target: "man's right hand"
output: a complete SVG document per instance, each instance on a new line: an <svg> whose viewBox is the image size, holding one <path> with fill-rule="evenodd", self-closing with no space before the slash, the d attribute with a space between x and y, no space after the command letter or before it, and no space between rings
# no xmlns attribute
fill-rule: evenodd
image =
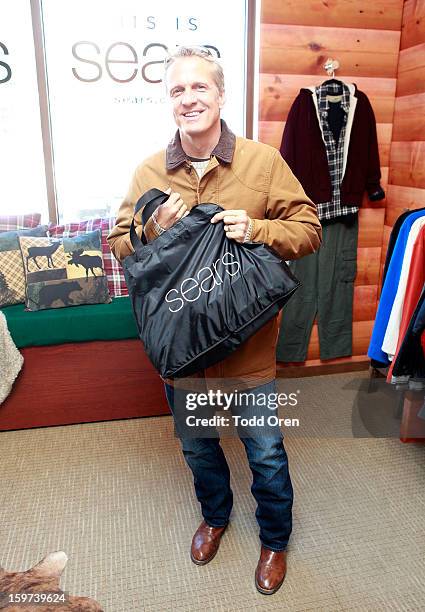
<svg viewBox="0 0 425 612"><path fill-rule="evenodd" d="M171 192L171 187L164 192L170 195L165 203L159 206L156 210L156 218L157 222L162 228L166 230L173 226L180 219L189 214L187 207L181 198L179 193L175 192Z"/></svg>

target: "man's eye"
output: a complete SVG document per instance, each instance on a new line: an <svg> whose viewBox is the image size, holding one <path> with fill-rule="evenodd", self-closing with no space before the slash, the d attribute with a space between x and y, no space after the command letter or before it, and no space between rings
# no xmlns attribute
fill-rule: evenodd
<svg viewBox="0 0 425 612"><path fill-rule="evenodd" d="M180 89L176 89L171 92L171 96L174 97L180 94L183 91Z"/></svg>

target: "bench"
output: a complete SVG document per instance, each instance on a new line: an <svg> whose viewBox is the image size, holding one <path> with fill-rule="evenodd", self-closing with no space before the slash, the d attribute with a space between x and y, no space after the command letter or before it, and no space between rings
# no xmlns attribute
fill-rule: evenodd
<svg viewBox="0 0 425 612"><path fill-rule="evenodd" d="M113 298L111 303L26 312L23 303L3 308L12 338L24 357L24 364L8 398L0 406L0 431L38 427L102 421L169 414L162 381L147 357L138 337L129 297Z"/></svg>

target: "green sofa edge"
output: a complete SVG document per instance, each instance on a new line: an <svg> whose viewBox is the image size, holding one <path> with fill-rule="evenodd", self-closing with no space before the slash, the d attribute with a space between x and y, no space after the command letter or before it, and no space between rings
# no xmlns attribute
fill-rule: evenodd
<svg viewBox="0 0 425 612"><path fill-rule="evenodd" d="M126 296L112 299L109 304L84 305L31 312L25 311L25 304L20 304L0 308L7 320L8 328L14 342L19 349L34 346L43 346L67 343L103 340L116 340L138 338L137 329L132 309L130 298Z"/></svg>

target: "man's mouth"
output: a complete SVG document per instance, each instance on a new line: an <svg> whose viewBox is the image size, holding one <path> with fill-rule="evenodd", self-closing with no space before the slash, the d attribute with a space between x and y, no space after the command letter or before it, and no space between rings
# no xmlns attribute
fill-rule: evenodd
<svg viewBox="0 0 425 612"><path fill-rule="evenodd" d="M186 118L193 118L199 116L203 111L204 110L201 110L197 111L192 111L185 113L183 113L183 116Z"/></svg>

